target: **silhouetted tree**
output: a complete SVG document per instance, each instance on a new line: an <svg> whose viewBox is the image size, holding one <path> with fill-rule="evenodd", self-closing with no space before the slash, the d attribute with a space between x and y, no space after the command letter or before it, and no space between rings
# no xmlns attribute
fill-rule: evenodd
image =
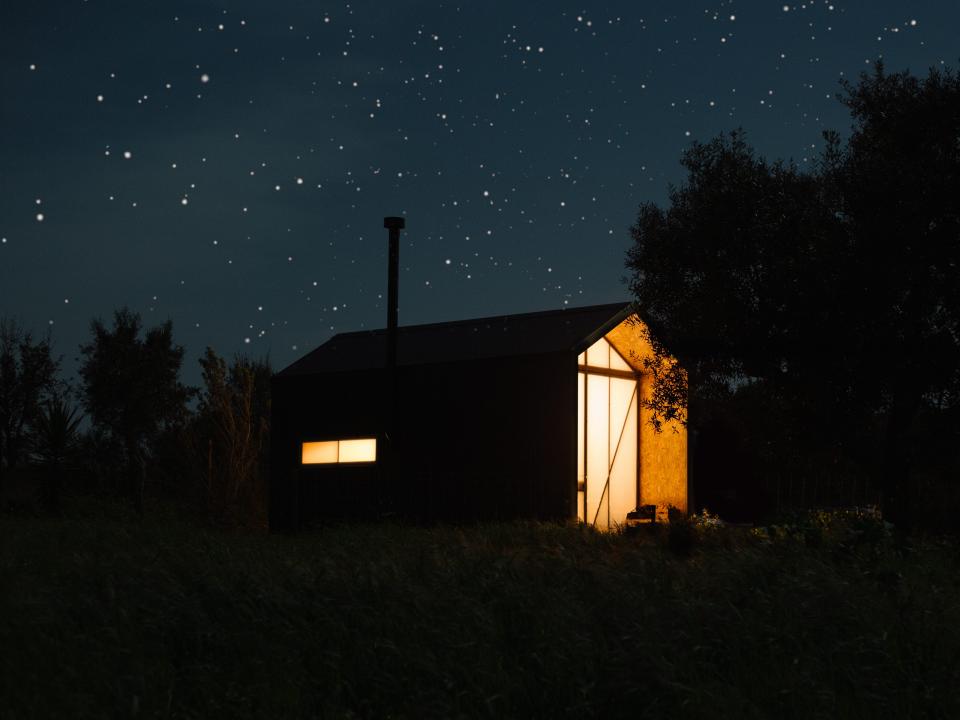
<svg viewBox="0 0 960 720"><path fill-rule="evenodd" d="M207 506L213 518L220 522L264 528L267 522L266 473L266 457L269 446L269 428L270 406L269 383L271 371L268 361L256 361L238 356L229 367L211 348L207 349L200 361L204 383L197 415L198 438L205 468L204 483Z"/></svg>
<svg viewBox="0 0 960 720"><path fill-rule="evenodd" d="M79 445L79 427L83 417L71 403L64 392L53 396L44 403L37 417L32 442L32 455L47 472L41 495L47 510L58 511L62 484L63 474L75 461Z"/></svg>
<svg viewBox="0 0 960 720"><path fill-rule="evenodd" d="M855 127L846 146L832 133L817 167L809 172L756 158L739 131L693 147L683 156L688 181L672 191L666 211L651 203L641 205L626 266L632 271L631 286L660 354L677 354L690 376L668 371L658 378L652 404L659 417L670 416L689 392L691 417L709 417L711 407L732 407L731 398L751 391L760 415L776 406L779 424L761 427L756 453L771 447L783 462L795 456L852 452L850 447L881 428L882 442L874 447L873 473L882 483L885 516L906 525L914 499L910 496L911 428L922 407L954 408L960 400L960 140L960 78L949 71L932 71L924 81L903 73L888 76L879 62L872 75L863 75L857 85L846 84L841 99L851 110Z"/></svg>
<svg viewBox="0 0 960 720"><path fill-rule="evenodd" d="M53 358L50 337L36 342L30 332L11 319L0 319L0 478L4 470L15 468L25 460L30 447L30 437L44 402L54 397L60 386L57 376L60 361Z"/></svg>
<svg viewBox="0 0 960 720"><path fill-rule="evenodd" d="M848 325L854 327L860 350L852 364L864 401L884 414L881 473L888 514L895 521L908 522L915 502L915 484L908 479L918 459L914 457L916 420L926 407L944 411L960 405L960 102L960 74L934 69L922 80L904 72L888 75L880 62L872 75L863 75L857 85L845 83L843 101L856 121L845 151L837 159L829 176L843 201L839 209L849 237L851 277L844 300Z"/></svg>
<svg viewBox="0 0 960 720"><path fill-rule="evenodd" d="M171 321L149 330L141 337L142 324L139 315L124 308L115 312L112 331L96 318L91 324L92 342L80 348L85 360L80 372L83 383L84 404L94 424L103 429L122 445L124 453L122 460L125 489L138 511L142 511L145 470L144 463L151 454L153 442L161 431L183 422L187 415L186 403L195 390L181 384L179 377L184 351L183 347L173 344Z"/></svg>
<svg viewBox="0 0 960 720"><path fill-rule="evenodd" d="M658 356L647 364L654 377L652 407L655 418L684 417L684 401L688 401L692 440L696 443L703 427L734 426L743 446L753 449L752 467L741 452L723 482L735 482L743 489L755 484L750 477L768 474L778 463L797 468L796 444L788 441L795 432L809 432L819 427L814 396L831 397L811 380L820 371L821 336L814 334L823 326L817 311L829 309L830 275L818 269L836 267L835 257L842 249L842 231L815 178L783 163L770 164L756 157L739 131L704 144L695 144L682 159L689 176L686 185L671 189L670 206L666 211L651 203L643 204L632 232L635 240L627 261L633 272L632 287ZM702 466L694 459L694 488L717 509L717 499L704 493ZM754 427L753 415L766 413L765 423L771 423L770 407L789 408L789 412L778 412L776 428L764 424ZM671 354L681 359L679 365L665 360Z"/></svg>
<svg viewBox="0 0 960 720"><path fill-rule="evenodd" d="M809 330L818 325L810 310L812 300L821 303L830 278L812 282L816 269L831 265L841 239L838 223L822 199L817 179L781 163L770 165L756 158L739 131L704 144L694 144L681 161L688 172L688 183L670 191L670 207L666 212L653 203L643 204L632 232L635 243L629 253L627 265L634 271L631 285L656 346L682 358L687 372L691 373L699 398L762 378L779 378L798 358L798 330L809 339ZM675 366L669 364L660 388L665 394L656 408L663 414L673 412L687 390Z"/></svg>
<svg viewBox="0 0 960 720"><path fill-rule="evenodd" d="M123 489L118 487L118 473L122 469L124 454L123 442L103 426L91 425L79 437L78 456L82 461L82 471L77 479L83 483L84 489L99 492L117 492Z"/></svg>

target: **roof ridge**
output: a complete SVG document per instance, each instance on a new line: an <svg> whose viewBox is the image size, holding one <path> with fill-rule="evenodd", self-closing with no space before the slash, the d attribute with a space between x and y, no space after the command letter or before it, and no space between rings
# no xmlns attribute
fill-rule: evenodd
<svg viewBox="0 0 960 720"><path fill-rule="evenodd" d="M400 365L463 361L517 355L577 352L636 310L633 303L621 302L476 318L446 322L401 326L399 330L400 350L398 361ZM387 330L379 328L337 334L278 373L282 375L308 374L346 369L370 369L384 366Z"/></svg>
<svg viewBox="0 0 960 720"><path fill-rule="evenodd" d="M423 329L433 329L443 326L449 327L476 324L480 322L501 321L512 319L528 318L547 315L586 312L594 312L607 307L613 310L617 308L622 309L632 304L631 300L617 303L604 303L586 306L567 307L551 310L546 310L471 318L466 319L409 325L400 325L397 329L401 331ZM366 335L378 335L386 332L387 328L376 328L372 329L338 333L330 337L328 341L338 338Z"/></svg>

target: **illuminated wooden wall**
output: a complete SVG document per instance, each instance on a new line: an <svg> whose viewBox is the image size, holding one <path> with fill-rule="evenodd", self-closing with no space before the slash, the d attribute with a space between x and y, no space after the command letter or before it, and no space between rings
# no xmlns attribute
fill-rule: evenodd
<svg viewBox="0 0 960 720"><path fill-rule="evenodd" d="M578 357L577 518L603 529L624 523L627 513L640 505L656 505L658 520L665 520L670 506L686 513L688 509L687 458L687 430L677 422L666 423L658 433L650 421L652 411L642 406L651 396L651 378L643 363L654 354L645 336L646 328L635 314L594 343Z"/></svg>

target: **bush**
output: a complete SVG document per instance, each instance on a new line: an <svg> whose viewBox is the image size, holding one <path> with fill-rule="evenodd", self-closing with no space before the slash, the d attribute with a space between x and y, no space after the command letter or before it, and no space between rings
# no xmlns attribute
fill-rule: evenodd
<svg viewBox="0 0 960 720"><path fill-rule="evenodd" d="M762 543L787 542L799 542L809 547L827 546L836 549L853 549L861 546L878 547L893 540L893 526L882 518L879 509L873 506L859 508L839 509L821 509L788 513L772 524L752 529L751 535Z"/></svg>

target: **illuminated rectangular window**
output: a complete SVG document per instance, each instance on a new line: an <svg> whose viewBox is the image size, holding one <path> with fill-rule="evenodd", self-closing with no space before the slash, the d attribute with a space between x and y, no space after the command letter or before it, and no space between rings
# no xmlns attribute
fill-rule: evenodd
<svg viewBox="0 0 960 720"><path fill-rule="evenodd" d="M364 439L341 440L339 443L339 462L374 462L376 459L376 442L375 438L362 438Z"/></svg>
<svg viewBox="0 0 960 720"><path fill-rule="evenodd" d="M338 441L329 441L325 442L311 442L303 443L302 448L302 464L322 464L337 463L339 454L338 445Z"/></svg>
<svg viewBox="0 0 960 720"><path fill-rule="evenodd" d="M362 463L376 461L376 438L360 438L358 439L351 439L311 442L302 442L302 452L301 461L303 465L312 464Z"/></svg>

